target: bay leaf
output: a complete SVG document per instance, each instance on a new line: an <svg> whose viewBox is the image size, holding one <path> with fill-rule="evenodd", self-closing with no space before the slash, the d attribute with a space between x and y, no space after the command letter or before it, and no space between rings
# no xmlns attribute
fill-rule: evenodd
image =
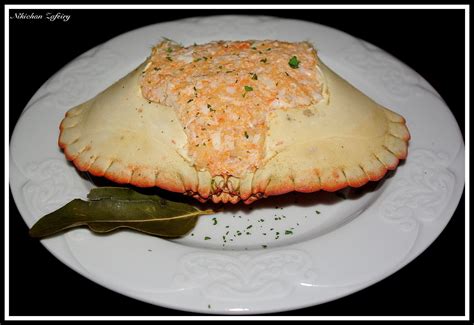
<svg viewBox="0 0 474 325"><path fill-rule="evenodd" d="M167 200L157 195L149 195L140 193L128 188L109 187L92 189L88 196L89 202L78 199L73 200L57 210L43 217L34 224L30 231L30 235L37 238L46 237L73 227L86 226L93 231L100 233L108 232L122 228L128 228L156 236L169 237L178 237L184 235L194 228L197 218L201 215L214 213L214 210L201 210L194 206L189 204Z"/></svg>
<svg viewBox="0 0 474 325"><path fill-rule="evenodd" d="M122 200L131 200L135 201L146 200L152 200L164 206L169 209L186 212L188 211L191 205L184 203L168 200L157 195L143 194L134 190L128 188L122 187L99 187L97 188L93 188L87 196L89 200L99 200L103 199ZM192 207L196 210L198 208Z"/></svg>

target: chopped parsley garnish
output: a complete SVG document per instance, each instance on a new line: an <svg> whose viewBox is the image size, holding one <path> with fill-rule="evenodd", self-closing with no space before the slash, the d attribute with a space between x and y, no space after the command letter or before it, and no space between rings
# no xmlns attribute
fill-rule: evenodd
<svg viewBox="0 0 474 325"><path fill-rule="evenodd" d="M267 248L267 245L262 245L262 248L265 248L263 249Z"/></svg>
<svg viewBox="0 0 474 325"><path fill-rule="evenodd" d="M212 238L207 236L203 238L205 239L203 240L209 240Z"/></svg>
<svg viewBox="0 0 474 325"><path fill-rule="evenodd" d="M254 46L250 48L253 50L257 50L258 49Z"/></svg>
<svg viewBox="0 0 474 325"><path fill-rule="evenodd" d="M265 59L261 59L260 62L265 63L267 63L267 58L263 58Z"/></svg>
<svg viewBox="0 0 474 325"><path fill-rule="evenodd" d="M202 60L202 58L197 58L193 60L193 62L197 62Z"/></svg>
<svg viewBox="0 0 474 325"><path fill-rule="evenodd" d="M257 74L253 73L251 79L256 80L258 80L258 78Z"/></svg>
<svg viewBox="0 0 474 325"><path fill-rule="evenodd" d="M252 225L250 225L245 229L248 229L252 228Z"/></svg>
<svg viewBox="0 0 474 325"><path fill-rule="evenodd" d="M160 71L161 69L162 68L154 67L154 71Z"/></svg>
<svg viewBox="0 0 474 325"><path fill-rule="evenodd" d="M320 214L321 212L317 210L315 210L316 214Z"/></svg>
<svg viewBox="0 0 474 325"><path fill-rule="evenodd" d="M246 85L244 87L245 92L242 94L242 97L245 97L247 93L248 92L253 91L253 87Z"/></svg>
<svg viewBox="0 0 474 325"><path fill-rule="evenodd" d="M244 133L244 135L248 140L249 136L247 132L246 130ZM250 225L250 227L251 227L251 226Z"/></svg>
<svg viewBox="0 0 474 325"><path fill-rule="evenodd" d="M293 234L293 232L289 230L286 230L285 233L285 235L289 235Z"/></svg>
<svg viewBox="0 0 474 325"><path fill-rule="evenodd" d="M170 61L173 61L171 57L167 56L166 59Z"/></svg>
<svg viewBox="0 0 474 325"><path fill-rule="evenodd" d="M171 39L166 37L162 37L163 40L164 38L164 40L172 43L177 44L181 46L182 46L181 44Z"/></svg>
<svg viewBox="0 0 474 325"><path fill-rule="evenodd" d="M186 102L189 103L193 101L193 99L190 99Z"/></svg>
<svg viewBox="0 0 474 325"><path fill-rule="evenodd" d="M217 220L214 216L214 218L212 218L213 222L213 225L216 225L217 224Z"/></svg>
<svg viewBox="0 0 474 325"><path fill-rule="evenodd" d="M290 67L294 69L299 68L299 64L300 62L297 58L296 56L293 56L289 61L288 63Z"/></svg>
<svg viewBox="0 0 474 325"><path fill-rule="evenodd" d="M167 50L168 53L170 53L174 50L170 47L168 47Z"/></svg>

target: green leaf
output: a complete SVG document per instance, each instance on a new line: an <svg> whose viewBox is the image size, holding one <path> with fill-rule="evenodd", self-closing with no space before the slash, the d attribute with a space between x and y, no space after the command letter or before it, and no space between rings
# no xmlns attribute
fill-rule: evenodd
<svg viewBox="0 0 474 325"><path fill-rule="evenodd" d="M245 85L244 88L244 89L246 92L251 91L253 91L253 87Z"/></svg>
<svg viewBox="0 0 474 325"><path fill-rule="evenodd" d="M169 38L162 36L162 39L167 42L172 43L175 45L182 47L183 45L180 43Z"/></svg>
<svg viewBox="0 0 474 325"><path fill-rule="evenodd" d="M128 188L112 187L103 187L92 189L88 196L89 201L84 201L76 198L59 209L41 218L30 230L30 236L37 238L46 237L73 227L87 226L94 232L103 233L112 231L121 228L128 228L156 236L169 237L179 237L189 232L195 226L198 216L215 212L211 210L201 210L189 204L167 200L157 195L148 195L140 193Z"/></svg>
<svg viewBox="0 0 474 325"><path fill-rule="evenodd" d="M294 69L299 68L299 66L300 60L299 62L296 56L293 56L289 61L288 63L290 67Z"/></svg>

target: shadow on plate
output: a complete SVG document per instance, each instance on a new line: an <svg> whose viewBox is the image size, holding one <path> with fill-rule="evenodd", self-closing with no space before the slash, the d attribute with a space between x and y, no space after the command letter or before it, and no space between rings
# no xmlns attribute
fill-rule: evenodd
<svg viewBox="0 0 474 325"><path fill-rule="evenodd" d="M215 204L211 202L201 203L189 196L164 190L157 187L149 188L141 188L133 186L129 184L117 184L103 177L94 176L86 172L78 172L80 177L98 187L106 186L111 187L125 187L130 188L140 193L152 195L158 195L166 199L178 202L187 203L203 209L225 210L232 213L239 213L246 214L251 212L252 210L270 208L282 209L286 207L293 206L306 207L318 205L331 205L344 200L356 200L379 189L387 179L392 178L396 171L388 171L384 177L378 181L371 181L364 185L358 188L348 187L335 192L331 192L321 191L310 193L292 192L285 194L260 199L249 205L239 202L235 204L230 203L226 204L221 203Z"/></svg>

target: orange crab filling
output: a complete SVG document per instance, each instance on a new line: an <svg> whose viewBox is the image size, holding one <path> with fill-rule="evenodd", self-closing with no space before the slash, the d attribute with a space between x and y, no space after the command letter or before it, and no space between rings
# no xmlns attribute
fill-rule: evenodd
<svg viewBox="0 0 474 325"><path fill-rule="evenodd" d="M228 42L222 41L184 47L171 41L164 41L153 48L150 62L143 74L141 82L142 95L148 100L175 108L188 139L188 153L199 170L208 170L213 175L231 175L239 177L260 167L263 158L265 137L267 130L267 118L270 112L277 109L306 108L321 100L321 85L317 76L317 59L316 52L310 44L305 42L293 43L274 41L238 41Z"/></svg>

